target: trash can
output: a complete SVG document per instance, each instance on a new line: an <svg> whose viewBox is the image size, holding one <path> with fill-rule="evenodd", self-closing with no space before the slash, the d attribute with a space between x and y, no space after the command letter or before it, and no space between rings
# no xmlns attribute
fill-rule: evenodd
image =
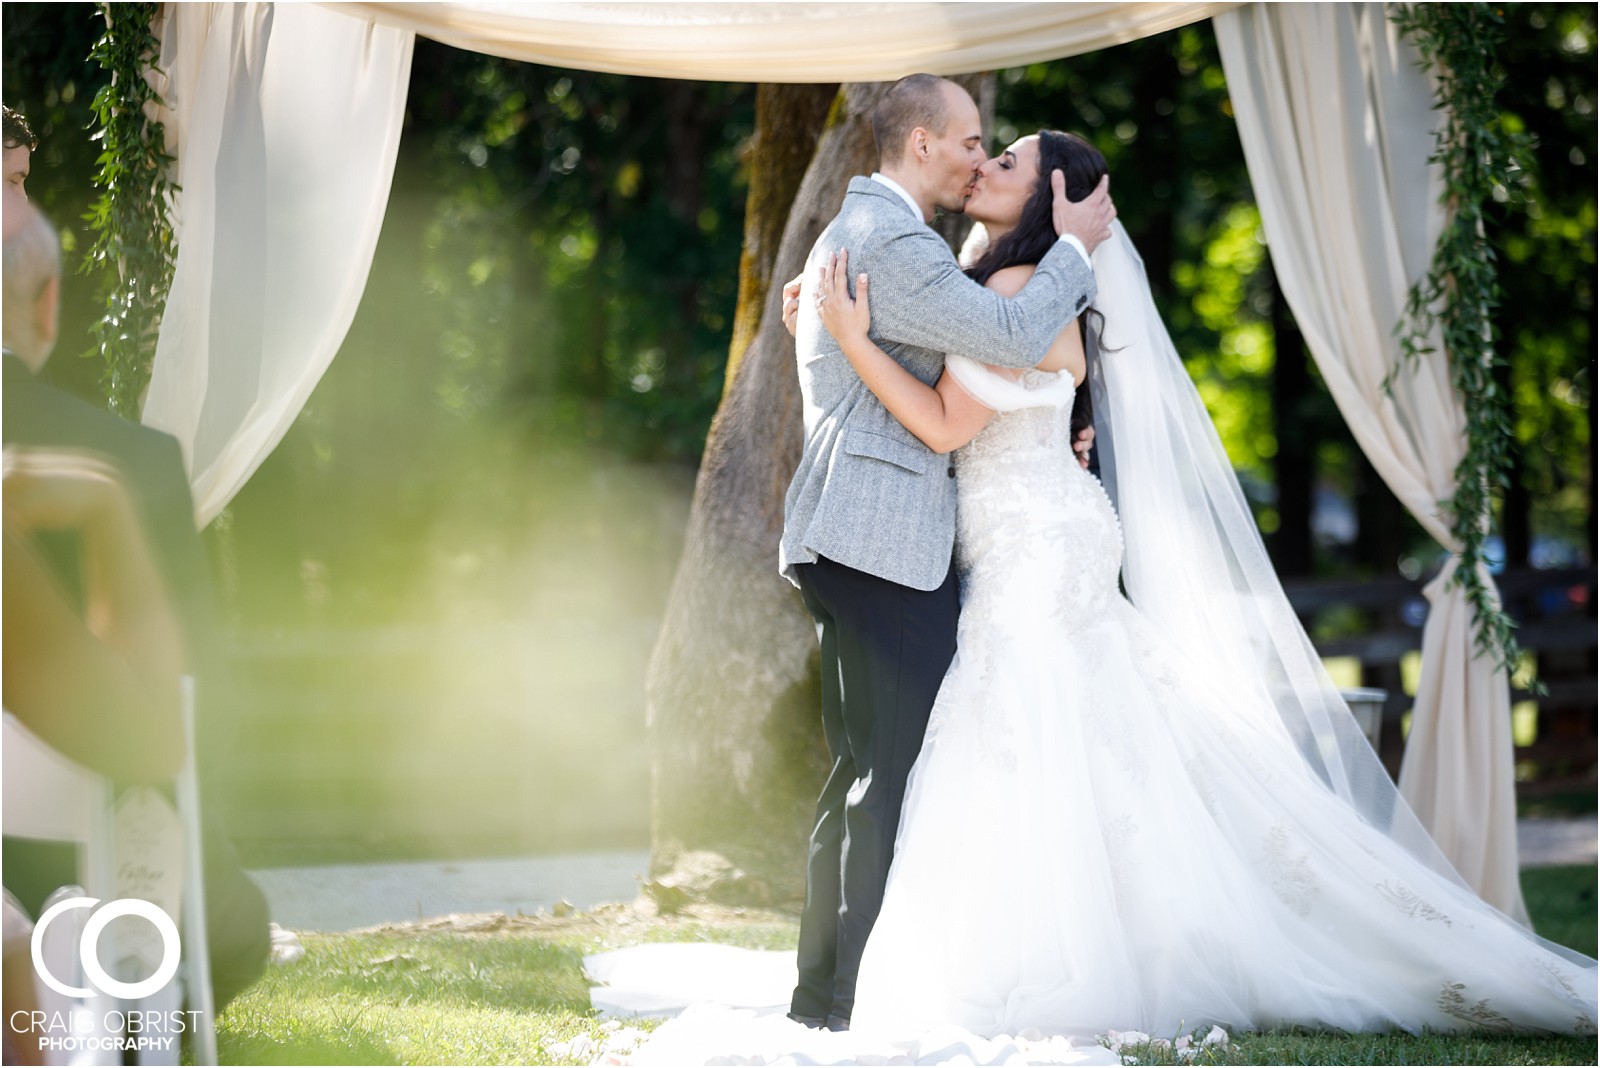
<svg viewBox="0 0 1600 1068"><path fill-rule="evenodd" d="M1382 727L1384 707L1387 699L1387 690L1375 688L1352 688L1340 690L1340 692L1373 749L1378 750Z"/></svg>

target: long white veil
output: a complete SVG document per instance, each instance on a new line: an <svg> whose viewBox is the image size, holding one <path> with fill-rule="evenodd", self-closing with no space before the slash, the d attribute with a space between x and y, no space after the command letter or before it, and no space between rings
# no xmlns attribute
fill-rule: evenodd
<svg viewBox="0 0 1600 1068"><path fill-rule="evenodd" d="M1119 223L1111 237L1097 248L1093 258L1099 292L1095 305L1106 319L1101 344L1089 372L1102 479L1122 522L1125 546L1123 581L1130 600L1208 677L1234 714L1262 729L1284 729L1312 772L1370 823L1438 873L1465 885L1405 803L1332 682L1287 599L1212 422L1173 345L1151 295L1142 261Z"/></svg>

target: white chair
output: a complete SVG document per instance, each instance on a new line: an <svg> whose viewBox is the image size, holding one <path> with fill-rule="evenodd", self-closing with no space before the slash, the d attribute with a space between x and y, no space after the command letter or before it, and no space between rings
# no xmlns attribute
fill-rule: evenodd
<svg viewBox="0 0 1600 1068"><path fill-rule="evenodd" d="M3 759L3 822L5 835L77 844L79 881L86 896L106 901L127 896L120 875L116 837L116 810L111 782L61 755L8 713L4 716ZM195 1064L217 1064L213 993L210 979L201 847L201 824L194 751L194 680L184 676L181 688L186 758L174 782L177 815L181 828L181 939L183 954L179 973L190 1010L196 1010L192 1055ZM47 960L57 960L66 971L51 971L70 986L87 987L75 949L87 914L75 909L47 930L43 947ZM97 1027L104 1019L107 1006L167 1013L182 1008L184 999L174 983L136 1005L100 995L84 1003ZM178 1064L180 1042L172 1042L170 1050L140 1050L140 1064ZM65 998L41 985L41 1000ZM121 1063L115 1052L108 1054L104 1063ZM70 1063L96 1063L75 1056Z"/></svg>
<svg viewBox="0 0 1600 1068"><path fill-rule="evenodd" d="M91 896L110 898L116 894L116 868L112 814L113 788L109 781L67 758L37 736L9 712L5 713L0 755L3 760L3 822L5 835L77 844L78 881Z"/></svg>
<svg viewBox="0 0 1600 1068"><path fill-rule="evenodd" d="M182 678L182 702L186 757L175 782L177 810L183 822L184 838L184 896L182 912L183 941L185 948L183 974L190 1008L198 1011L198 1028L193 1038L192 1060L197 1065L214 1065L218 1063L215 1027L214 992L210 976L200 812L195 746L195 682L192 676Z"/></svg>
<svg viewBox="0 0 1600 1068"><path fill-rule="evenodd" d="M3 825L6 836L75 844L77 885L60 889L45 900L41 914L63 898L87 896L107 901L117 896L112 783L62 755L6 711L0 741L0 788L3 792ZM87 915L82 909L71 909L50 925L41 937L41 954L52 975L69 987L88 988L78 950ZM61 993L40 982L36 983L39 1008L85 1027L70 1036L85 1039L104 1037L105 1011L113 1000L97 994L80 1000ZM45 1050L49 1064L117 1064L121 1059L113 1052L82 1051L75 1053Z"/></svg>

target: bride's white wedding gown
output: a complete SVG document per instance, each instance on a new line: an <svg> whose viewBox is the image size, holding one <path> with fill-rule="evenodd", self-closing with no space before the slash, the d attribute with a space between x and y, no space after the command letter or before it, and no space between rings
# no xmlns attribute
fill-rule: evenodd
<svg viewBox="0 0 1600 1068"><path fill-rule="evenodd" d="M1121 1063L1093 1039L1113 1029L1171 1038L1216 1024L1232 1032L1292 1025L1349 1030L1594 1032L1595 962L1541 940L1405 849L1326 786L1275 713L1248 706L1258 694L1217 661L1194 664L1118 590L1124 537L1103 485L1077 465L1068 443L1072 377L1028 371L1019 383L1035 406L1002 413L956 458L959 501L957 550L963 600L956 656L943 683L909 785L885 897L859 975L851 1032L812 1032L782 1018L793 976L776 954L702 964L663 945L617 952L624 964L657 950L681 986L696 968L717 980L724 1004L768 1006L763 1012L701 1004L662 1027L638 1054L639 1063L879 1063L898 1053L913 1063Z"/></svg>
<svg viewBox="0 0 1600 1068"><path fill-rule="evenodd" d="M1283 594L1225 453L1155 307L1136 250L1117 226L1094 256L1107 349L1097 361L1097 438L1127 531L1102 484L1079 467L1069 445L1072 376L1029 371L1016 382L956 355L946 369L998 415L957 457L959 640L909 783L885 898L862 960L850 1033L814 1033L782 1018L789 982L719 958L711 970L758 1013L702 1005L660 1028L639 1060L686 1063L721 1054L808 1063L873 1062L898 1051L916 1061L1121 1062L1091 1039L1113 1029L1173 1038L1210 1025L1247 1030L1293 1025L1347 1030L1595 1032L1596 962L1545 941L1479 899L1450 869L1361 737Z"/></svg>
<svg viewBox="0 0 1600 1068"><path fill-rule="evenodd" d="M957 550L963 600L956 657L943 683L909 787L886 894L859 976L853 1029L909 1037L951 1024L985 1035L1043 1032L1091 1037L1113 1027L1170 1036L1207 1024L1248 1030L1294 1024L1346 1029L1594 1031L1595 975L1592 964L1561 955L1460 886L1428 869L1326 788L1273 718L1237 714L1241 694L1217 690L1214 673L1184 660L1118 591L1122 541L1117 515L1100 483L1078 465L1069 446L1070 376L1028 371L1021 382L1044 405L1001 413L957 458L959 506Z"/></svg>

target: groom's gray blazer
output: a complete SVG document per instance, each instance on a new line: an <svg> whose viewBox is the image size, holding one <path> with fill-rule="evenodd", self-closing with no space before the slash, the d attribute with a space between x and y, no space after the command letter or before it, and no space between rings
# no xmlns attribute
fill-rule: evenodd
<svg viewBox="0 0 1600 1068"><path fill-rule="evenodd" d="M796 336L805 436L802 457L786 496L779 570L795 582L793 567L823 557L913 589L933 590L946 579L955 533L954 467L904 428L864 385L833 338L823 329L811 300L802 298ZM873 340L923 382L932 385L940 377L946 352L993 364L1028 368L1040 361L1063 326L1095 297L1094 274L1077 251L1061 240L1041 261L1032 280L1015 298L1006 299L966 278L946 244L893 189L868 178L852 178L842 209L813 246L804 275L808 299L819 267L834 250L847 249L850 280L862 272L869 276Z"/></svg>

